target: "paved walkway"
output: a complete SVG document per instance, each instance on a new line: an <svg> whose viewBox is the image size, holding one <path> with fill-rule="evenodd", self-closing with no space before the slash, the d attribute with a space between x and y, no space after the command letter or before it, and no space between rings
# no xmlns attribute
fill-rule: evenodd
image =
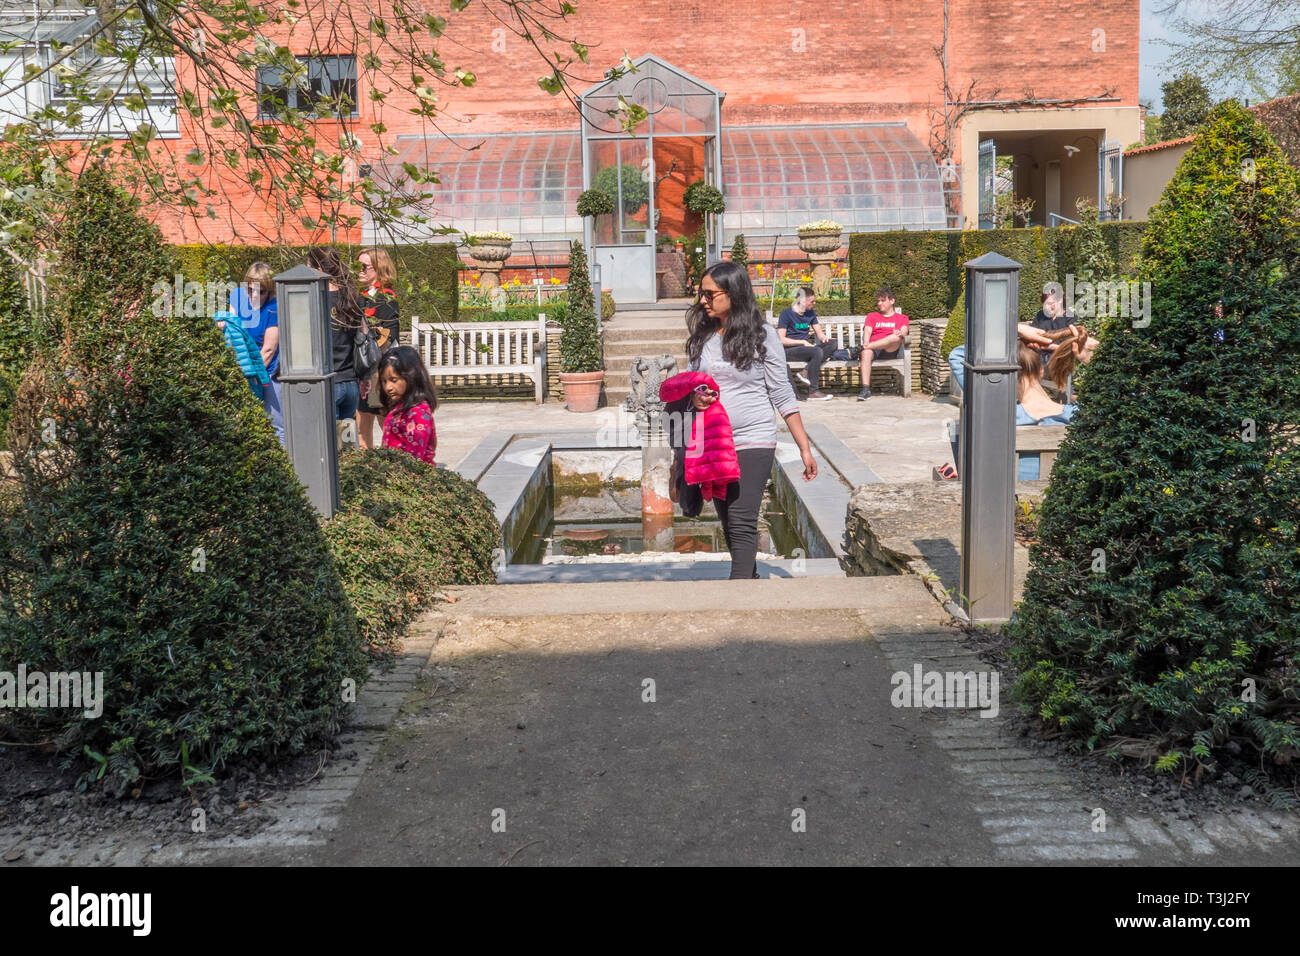
<svg viewBox="0 0 1300 956"><path fill-rule="evenodd" d="M396 677L363 712L363 718L400 711L390 731L354 735L347 745L364 756L330 767L283 808L284 823L238 845L216 839L171 851L176 862L287 864L861 864L942 865L1043 863L1292 865L1300 861L1300 828L1294 815L1252 809L1200 819L1121 812L1007 731L1005 688L997 717L981 717L978 710L894 707L894 675L914 670L988 671L946 626L937 605L914 576L790 581L497 586L452 589L457 600L429 616L415 639L432 648L426 667L406 692Z"/></svg>

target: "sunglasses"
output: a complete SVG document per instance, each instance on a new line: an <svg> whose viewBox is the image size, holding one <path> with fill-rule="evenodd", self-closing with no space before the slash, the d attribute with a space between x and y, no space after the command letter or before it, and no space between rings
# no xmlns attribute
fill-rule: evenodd
<svg viewBox="0 0 1300 956"><path fill-rule="evenodd" d="M724 297L727 293L721 290L702 290L699 295L699 299L711 305L716 296L723 295Z"/></svg>
<svg viewBox="0 0 1300 956"><path fill-rule="evenodd" d="M711 388L706 384L701 384L693 390L700 395L717 397L720 393L718 391Z"/></svg>

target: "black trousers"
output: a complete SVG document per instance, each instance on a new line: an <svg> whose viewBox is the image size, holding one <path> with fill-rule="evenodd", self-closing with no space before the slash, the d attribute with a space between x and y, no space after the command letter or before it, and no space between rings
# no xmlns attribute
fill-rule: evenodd
<svg viewBox="0 0 1300 956"><path fill-rule="evenodd" d="M804 373L811 383L811 389L815 391L820 389L819 379L820 371L822 365L836 349L836 343L833 339L828 342L797 346L785 346L786 361L806 361L807 365Z"/></svg>
<svg viewBox="0 0 1300 956"><path fill-rule="evenodd" d="M756 558L758 535L758 519L764 490L772 469L775 452L775 448L747 448L738 450L740 479L727 485L726 499L713 499L732 560L730 579L757 579Z"/></svg>

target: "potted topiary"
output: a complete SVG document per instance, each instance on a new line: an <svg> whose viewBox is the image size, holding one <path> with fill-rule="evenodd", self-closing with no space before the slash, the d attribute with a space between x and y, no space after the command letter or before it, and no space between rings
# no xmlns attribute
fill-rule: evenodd
<svg viewBox="0 0 1300 956"><path fill-rule="evenodd" d="M563 321L559 347L561 367L560 377L568 410L578 412L593 412L598 406L604 374L603 355L599 333L596 327L595 307L585 252L580 242L573 242L570 256L566 312Z"/></svg>

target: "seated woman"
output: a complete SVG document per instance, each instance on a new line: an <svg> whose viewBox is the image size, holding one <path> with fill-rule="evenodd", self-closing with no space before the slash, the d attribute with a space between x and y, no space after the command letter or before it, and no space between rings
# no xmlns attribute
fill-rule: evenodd
<svg viewBox="0 0 1300 956"><path fill-rule="evenodd" d="M1089 338L1085 329L1074 326L1058 332L1027 334L1022 325L1018 351L1017 402L1015 412L1017 426L1048 425L1065 425L1071 420L1077 409L1077 404L1061 404L1052 399L1043 388L1044 370L1040 355L1041 337L1045 335L1056 342L1045 373L1063 389L1078 363L1089 361L1097 340ZM949 356L950 371L958 386L964 390L964 368L965 348L963 344L953 349ZM1027 456L1019 461L1018 480L1038 479L1038 460ZM933 469L933 478L942 481L958 480L957 468L946 463ZM954 461L959 460L957 439L953 437L952 444Z"/></svg>

